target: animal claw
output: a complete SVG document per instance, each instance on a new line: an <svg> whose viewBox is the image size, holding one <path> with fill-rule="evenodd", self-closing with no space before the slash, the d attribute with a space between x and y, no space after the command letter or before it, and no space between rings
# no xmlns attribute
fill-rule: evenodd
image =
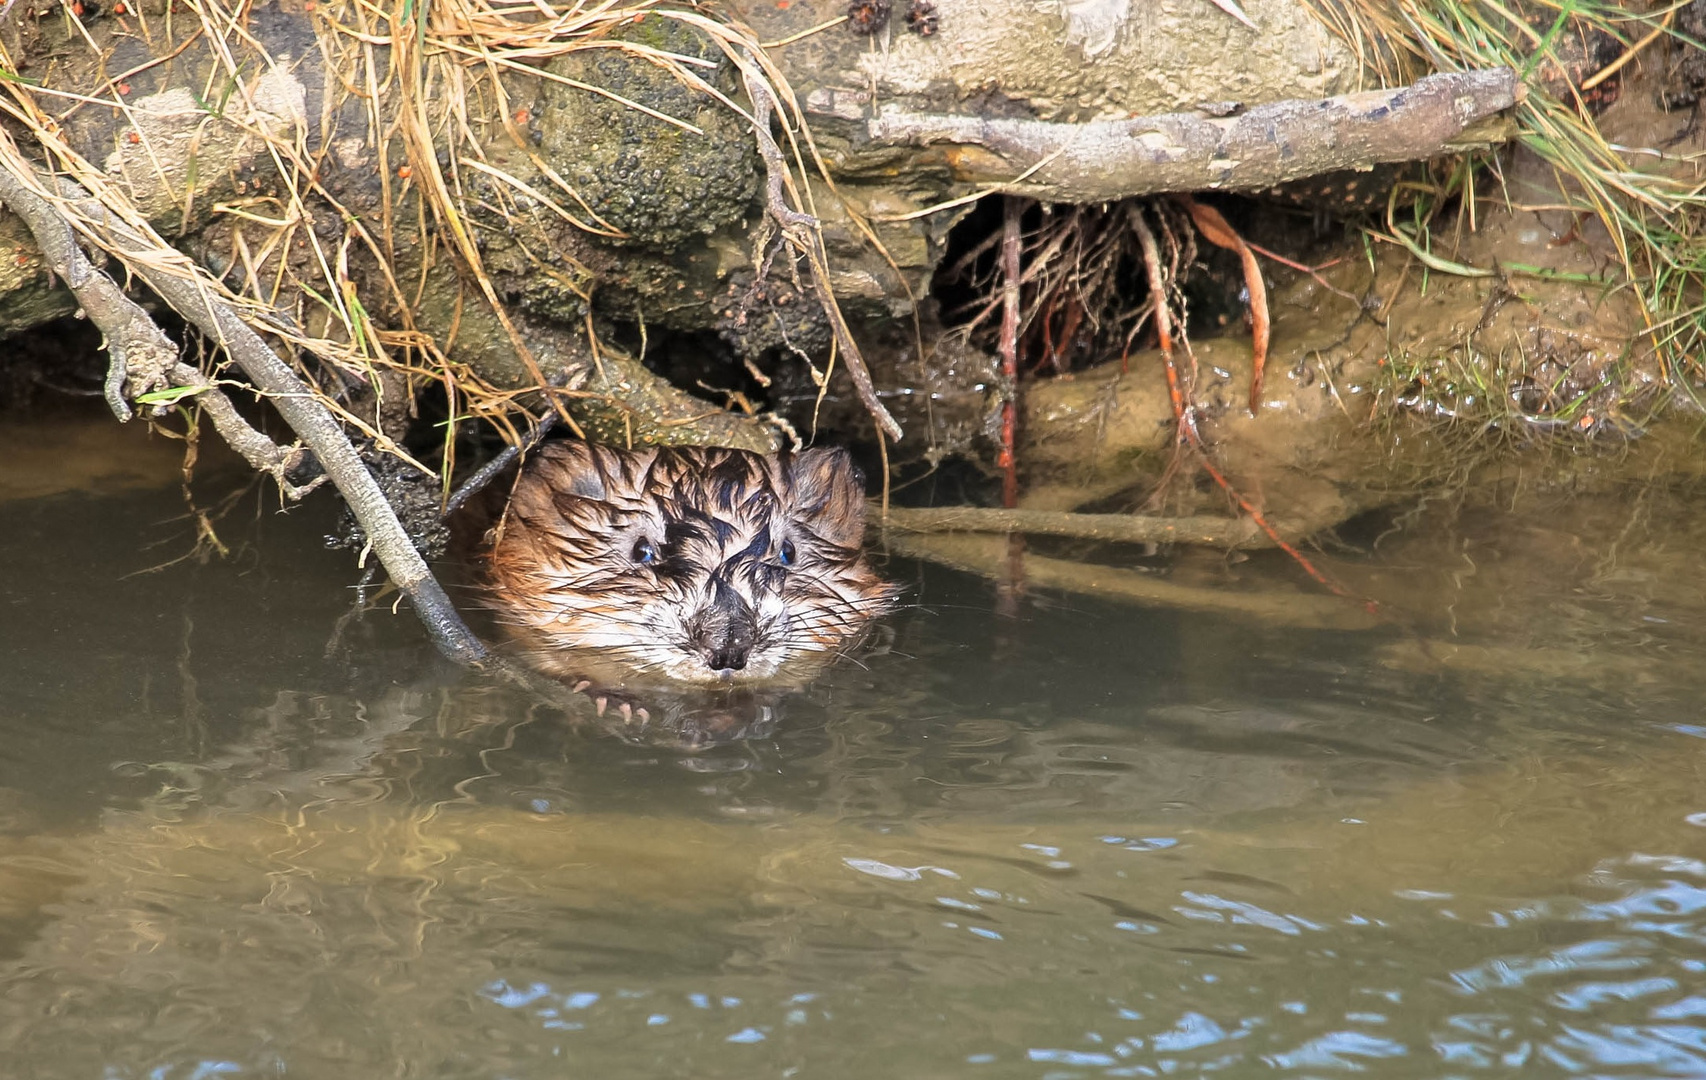
<svg viewBox="0 0 1706 1080"><path fill-rule="evenodd" d="M621 713L625 722L632 722L634 713L632 705L627 702L623 702L620 707Z"/></svg>
<svg viewBox="0 0 1706 1080"><path fill-rule="evenodd" d="M595 699L597 716L603 717L606 711L608 704L608 698L605 696L600 696Z"/></svg>

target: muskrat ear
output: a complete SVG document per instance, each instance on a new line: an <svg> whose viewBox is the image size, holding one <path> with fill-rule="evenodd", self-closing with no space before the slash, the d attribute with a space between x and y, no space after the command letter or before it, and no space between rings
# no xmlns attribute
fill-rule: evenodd
<svg viewBox="0 0 1706 1080"><path fill-rule="evenodd" d="M808 449L785 460L792 492L792 512L823 539L844 547L857 547L862 543L865 518L864 476L843 447Z"/></svg>
<svg viewBox="0 0 1706 1080"><path fill-rule="evenodd" d="M605 501L607 496L602 477L595 471L590 470L582 472L578 472L569 477L567 492L575 496L598 501Z"/></svg>
<svg viewBox="0 0 1706 1080"><path fill-rule="evenodd" d="M597 501L606 501L607 495L604 472L598 459L601 449L578 441L562 440L544 444L536 454L536 464L533 474L554 495L567 495Z"/></svg>

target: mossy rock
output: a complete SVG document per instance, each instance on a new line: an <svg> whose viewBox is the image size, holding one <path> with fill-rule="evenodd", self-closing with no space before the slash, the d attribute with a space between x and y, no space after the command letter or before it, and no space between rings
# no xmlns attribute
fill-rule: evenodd
<svg viewBox="0 0 1706 1080"><path fill-rule="evenodd" d="M542 154L601 218L627 234L625 243L658 249L678 248L745 217L758 191L760 165L751 131L740 115L708 95L688 87L661 66L616 49L598 49L560 57L546 70L605 90L696 126L704 134L695 134L608 97L549 80L542 91ZM717 71L698 70L710 83L732 91L733 68L709 36L664 14L653 13L622 29L619 38L681 55L721 61Z"/></svg>

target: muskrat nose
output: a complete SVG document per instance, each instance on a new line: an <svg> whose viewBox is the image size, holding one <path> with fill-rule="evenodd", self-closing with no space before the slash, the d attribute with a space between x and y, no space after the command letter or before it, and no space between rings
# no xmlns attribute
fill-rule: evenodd
<svg viewBox="0 0 1706 1080"><path fill-rule="evenodd" d="M701 624L691 637L694 647L705 659L707 666L714 672L729 672L742 670L746 667L753 644L752 626L750 621L743 623L724 624L720 626Z"/></svg>
<svg viewBox="0 0 1706 1080"><path fill-rule="evenodd" d="M746 647L735 648L725 647L720 649L709 652L707 656L707 663L710 668L716 671L741 670L745 667L750 649Z"/></svg>
<svg viewBox="0 0 1706 1080"><path fill-rule="evenodd" d="M730 672L745 669L756 638L757 630L755 613L743 598L719 578L713 578L710 602L698 611L689 625L689 638L694 649L703 656L708 667L715 672Z"/></svg>

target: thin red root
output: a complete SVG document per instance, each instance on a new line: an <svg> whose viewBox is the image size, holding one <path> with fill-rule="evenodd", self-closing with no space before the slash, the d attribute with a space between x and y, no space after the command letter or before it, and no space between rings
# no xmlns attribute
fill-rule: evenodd
<svg viewBox="0 0 1706 1080"><path fill-rule="evenodd" d="M1008 384L1008 396L1002 407L1001 436L1002 441L998 461L1003 473L1003 506L1010 509L1017 506L1016 440L1017 402L1019 387L1017 348L1020 300L1021 205L1017 197L1007 196L1004 205L1004 220L1000 259L1002 282L1002 319L998 343L1003 372Z"/></svg>

